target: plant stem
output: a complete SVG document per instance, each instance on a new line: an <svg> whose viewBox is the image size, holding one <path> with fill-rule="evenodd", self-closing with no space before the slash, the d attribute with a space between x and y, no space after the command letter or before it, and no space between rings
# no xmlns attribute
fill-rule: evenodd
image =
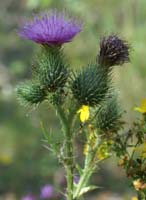
<svg viewBox="0 0 146 200"><path fill-rule="evenodd" d="M68 127L67 125L65 134L66 136L66 161L65 166L67 174L67 200L72 200L73 198L73 189L74 173L74 166L73 151L73 142L72 133L69 126Z"/></svg>
<svg viewBox="0 0 146 200"><path fill-rule="evenodd" d="M86 187L89 180L91 176L94 172L97 167L97 165L100 161L101 160L97 160L97 151L99 146L101 142L102 141L98 139L96 142L96 144L94 148L95 149L90 148L89 151L86 156L85 159L83 172L80 179L78 184L74 193L74 199L79 199L80 195L82 195L81 192L82 194L81 190L85 187ZM90 143L89 139L88 137L88 142Z"/></svg>
<svg viewBox="0 0 146 200"><path fill-rule="evenodd" d="M86 187L87 183L88 183L89 179L93 173L95 169L97 164L96 157L98 145L98 143L97 143L95 148L93 152L92 153L88 153L85 160L85 165L82 176L81 177L78 184L76 189L74 193L74 199L78 199L80 197L80 193L82 189L82 188Z"/></svg>
<svg viewBox="0 0 146 200"><path fill-rule="evenodd" d="M60 106L56 106L57 111L59 115L62 125L62 126L66 141L65 150L64 160L66 172L67 180L67 200L73 200L73 193L74 171L74 165L73 148L73 140L71 128L72 126L72 121L74 120L70 120L68 121L65 115L63 110Z"/></svg>
<svg viewBox="0 0 146 200"><path fill-rule="evenodd" d="M86 167L85 169L84 167L84 170L79 182L76 190L74 194L74 199L78 199L80 195L81 189L85 186L86 186L87 183L92 173L90 168Z"/></svg>

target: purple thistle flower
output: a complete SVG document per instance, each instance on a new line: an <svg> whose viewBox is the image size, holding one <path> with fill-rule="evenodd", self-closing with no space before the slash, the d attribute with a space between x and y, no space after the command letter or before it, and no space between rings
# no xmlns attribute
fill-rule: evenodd
<svg viewBox="0 0 146 200"><path fill-rule="evenodd" d="M40 197L44 199L48 199L52 197L53 195L54 190L52 186L50 185L46 185L41 188L41 192Z"/></svg>
<svg viewBox="0 0 146 200"><path fill-rule="evenodd" d="M35 196L32 194L27 194L26 196L22 197L22 200L36 200Z"/></svg>
<svg viewBox="0 0 146 200"><path fill-rule="evenodd" d="M35 43L44 44L42 45L46 44L52 46L57 45L61 45L64 43L70 42L82 29L82 23L79 22L73 18L67 16L65 12L60 12L60 13L55 10L54 11L41 14L40 16L35 16L33 20L27 23L22 27L20 29L18 33L21 37L30 40L37 42Z"/></svg>

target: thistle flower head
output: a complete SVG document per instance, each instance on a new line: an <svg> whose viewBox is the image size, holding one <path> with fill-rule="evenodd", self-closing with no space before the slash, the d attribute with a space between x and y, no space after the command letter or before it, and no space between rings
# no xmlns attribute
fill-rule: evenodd
<svg viewBox="0 0 146 200"><path fill-rule="evenodd" d="M119 104L118 105L117 100L115 96L114 96L110 99L108 99L107 103L104 104L100 109L97 116L97 127L104 132L117 132L122 126L122 122L121 120L122 114Z"/></svg>
<svg viewBox="0 0 146 200"><path fill-rule="evenodd" d="M110 67L116 65L121 65L125 63L130 61L129 56L129 46L127 42L119 38L118 36L114 35L110 35L110 36L106 38L106 37L103 38L100 43L100 51L98 57L98 61L99 65L107 67Z"/></svg>
<svg viewBox="0 0 146 200"><path fill-rule="evenodd" d="M96 67L98 66L94 64L90 64L88 67L83 70L77 75L75 75L74 80L72 84L72 92L75 98L76 99L77 99L81 106L82 105L95 106L100 104L107 94L109 87L110 81L103 71Z"/></svg>
<svg viewBox="0 0 146 200"><path fill-rule="evenodd" d="M22 197L22 200L36 200L35 196L32 194L27 194L26 196Z"/></svg>
<svg viewBox="0 0 146 200"><path fill-rule="evenodd" d="M59 47L59 49L51 47L44 47L40 57L38 59L38 65L36 71L36 75L38 78L41 85L49 92L55 92L60 89L64 87L69 75L68 64L67 65L65 61L64 63L64 56L62 51Z"/></svg>
<svg viewBox="0 0 146 200"><path fill-rule="evenodd" d="M35 82L28 81L28 82L22 84L17 87L17 92L18 98L23 105L39 104L40 103L45 100L46 96L47 95L45 89L40 86L41 85Z"/></svg>
<svg viewBox="0 0 146 200"><path fill-rule="evenodd" d="M53 195L54 190L52 185L46 185L42 187L41 190L41 195L40 195L42 199L48 199L52 197Z"/></svg>
<svg viewBox="0 0 146 200"><path fill-rule="evenodd" d="M55 10L54 11L41 14L40 16L35 16L33 20L27 23L22 27L21 27L19 31L19 35L23 38L34 41L35 42L41 44L46 44L51 46L58 45L62 45L63 43L70 42L82 29L82 23L79 22L73 18L69 17L65 12L60 12L60 13Z"/></svg>

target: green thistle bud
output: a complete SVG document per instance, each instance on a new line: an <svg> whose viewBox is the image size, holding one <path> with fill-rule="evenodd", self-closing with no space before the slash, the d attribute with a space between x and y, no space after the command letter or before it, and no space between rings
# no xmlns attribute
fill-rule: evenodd
<svg viewBox="0 0 146 200"><path fill-rule="evenodd" d="M97 121L97 127L101 129L102 131L107 132L117 132L122 126L122 120L121 122L122 113L117 103L117 101L115 97L112 98L107 100L107 103L102 106L104 107L101 107L98 113L96 121Z"/></svg>
<svg viewBox="0 0 146 200"><path fill-rule="evenodd" d="M26 82L28 83L24 83L18 86L17 90L17 94L20 101L23 105L32 104L38 104L45 100L46 96L46 94L45 90L40 86L41 85L35 82L34 83L32 82Z"/></svg>
<svg viewBox="0 0 146 200"><path fill-rule="evenodd" d="M92 64L78 74L80 75L76 75L72 84L72 91L74 96L78 101L81 105L85 105L94 106L98 105L105 97L108 91L109 87L109 80L107 76L104 71L97 67L97 65L93 64Z"/></svg>
<svg viewBox="0 0 146 200"><path fill-rule="evenodd" d="M43 47L43 50L41 55L38 60L38 67L36 70L35 74L39 80L40 84L48 91L50 92L54 92L64 87L68 77L69 73L67 67L68 67L63 61L64 56L63 55L62 50L59 48L55 48Z"/></svg>

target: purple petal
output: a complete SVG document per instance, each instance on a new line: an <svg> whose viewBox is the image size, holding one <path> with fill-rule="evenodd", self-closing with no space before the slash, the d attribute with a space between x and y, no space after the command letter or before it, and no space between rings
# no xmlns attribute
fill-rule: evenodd
<svg viewBox="0 0 146 200"><path fill-rule="evenodd" d="M46 185L42 187L41 190L41 196L40 194L41 198L46 199L47 198L48 199L52 197L53 196L53 192L54 192L53 186L49 185Z"/></svg>
<svg viewBox="0 0 146 200"><path fill-rule="evenodd" d="M35 41L36 43L52 45L62 45L63 43L70 42L82 29L82 23L77 22L77 20L67 16L64 12L58 13L55 9L54 11L47 13L45 13L39 16L35 16L33 20L25 24L24 26L20 28L19 33L20 36L26 39Z"/></svg>
<svg viewBox="0 0 146 200"><path fill-rule="evenodd" d="M22 197L22 200L36 200L35 196L32 194L27 194L26 196Z"/></svg>

